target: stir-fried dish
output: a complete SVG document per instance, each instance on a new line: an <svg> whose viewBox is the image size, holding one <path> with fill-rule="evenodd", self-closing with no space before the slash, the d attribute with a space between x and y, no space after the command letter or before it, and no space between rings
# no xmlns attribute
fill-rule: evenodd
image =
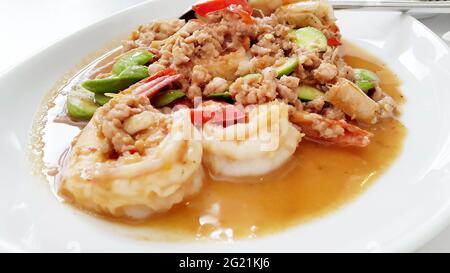
<svg viewBox="0 0 450 273"><path fill-rule="evenodd" d="M197 16L191 20L177 19L155 21L138 27L122 45L120 54L111 61L90 71L90 78L80 81L67 96L65 113L71 122L85 122L85 126L73 141L59 174L60 184L58 190L63 197L77 206L102 215L135 220L157 217L202 191L205 179L232 181L236 184L259 181L261 177L276 173L299 158L295 154L310 142L326 149L366 150L376 132L371 129L388 120L394 120L399 113L397 102L381 88L383 84L375 71L351 66L345 61L342 49L342 38L331 8L326 1L277 1L213 0L192 6Z"/></svg>

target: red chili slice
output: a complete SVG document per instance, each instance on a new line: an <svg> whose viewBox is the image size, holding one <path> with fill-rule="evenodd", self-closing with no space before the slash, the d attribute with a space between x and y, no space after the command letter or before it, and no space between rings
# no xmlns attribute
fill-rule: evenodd
<svg viewBox="0 0 450 273"><path fill-rule="evenodd" d="M133 94L138 95L143 95L148 97L152 97L153 96L165 87L183 77L180 73L175 75L167 75L159 77L141 85L135 89L133 90Z"/></svg>
<svg viewBox="0 0 450 273"><path fill-rule="evenodd" d="M197 14L201 16L205 16L210 13L213 12L225 9L229 10L229 11L240 15L244 21L244 22L249 24L254 22L251 16L253 10L248 4L246 0L212 0L192 6L192 8Z"/></svg>
<svg viewBox="0 0 450 273"><path fill-rule="evenodd" d="M212 12L213 12L227 8L226 7L226 1L220 0L217 0L213 1L208 1L203 3L197 4L192 6L192 8L198 15L203 17Z"/></svg>
<svg viewBox="0 0 450 273"><path fill-rule="evenodd" d="M253 19L251 15L251 12L250 14L245 10L242 9L240 5L237 5L233 4L227 7L228 12L229 11L240 15L243 21L247 24L253 24Z"/></svg>
<svg viewBox="0 0 450 273"><path fill-rule="evenodd" d="M162 77L162 76L173 75L177 74L175 70L171 68L166 68L162 70L158 72L157 72L151 76L148 77L140 81L139 83L146 83L154 80L155 79Z"/></svg>
<svg viewBox="0 0 450 273"><path fill-rule="evenodd" d="M341 45L341 41L339 39L332 37L327 39L329 40L327 41L329 46L337 46Z"/></svg>
<svg viewBox="0 0 450 273"><path fill-rule="evenodd" d="M214 112L202 110L200 109L191 109L190 115L192 124L201 126L211 120Z"/></svg>

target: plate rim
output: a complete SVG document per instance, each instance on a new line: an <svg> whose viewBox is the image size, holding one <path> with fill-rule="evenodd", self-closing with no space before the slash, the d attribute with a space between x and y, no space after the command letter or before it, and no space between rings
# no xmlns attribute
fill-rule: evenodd
<svg viewBox="0 0 450 273"><path fill-rule="evenodd" d="M450 206L447 206L440 216L425 225L420 226L419 230L415 230L412 234L406 234L397 240L397 242L392 249L387 249L388 251L403 252L416 250L422 246L441 232L450 225ZM51 51L60 44L70 37L75 37L79 35L83 35L84 32L100 24L107 24L109 19L110 20L123 13L129 12L142 6L145 6L156 1L152 0L148 0L131 6L114 13L108 16L95 21L74 32L68 34L50 43L19 61L13 65L0 72L0 82L4 80L12 75L23 66L26 66L28 62L37 57L45 52ZM432 35L435 41L442 45L446 49L446 53L450 54L450 46L444 42L441 38L424 24L415 18L408 14L397 12L384 12L387 13L395 13L405 17L415 23L419 23L421 27ZM6 250L1 245L0 250ZM349 11L352 12L358 13L358 11Z"/></svg>

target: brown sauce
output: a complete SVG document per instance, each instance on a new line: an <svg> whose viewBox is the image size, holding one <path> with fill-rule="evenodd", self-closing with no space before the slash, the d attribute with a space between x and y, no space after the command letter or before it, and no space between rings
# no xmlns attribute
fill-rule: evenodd
<svg viewBox="0 0 450 273"><path fill-rule="evenodd" d="M398 120L386 120L367 129L375 134L367 148L343 148L320 145L306 141L301 142L292 160L275 172L264 177L257 178L251 183L240 183L214 180L207 175L200 193L189 200L172 208L169 212L154 217L144 222L137 223L119 222L131 229L139 230L140 238L156 240L161 239L213 239L228 240L249 237L256 237L276 232L325 214L339 207L367 189L393 162L400 152L407 131ZM59 93L52 102L55 106L49 109L45 117L46 122L41 133L44 166L51 168L57 166L59 159L79 131L76 127L51 121L64 109L65 95L72 85L89 76L89 71L100 62L105 65L114 54L93 63L79 73L65 86L58 91ZM367 53L347 43L345 47L345 59L350 66L371 69L380 76L382 88L398 102L404 102L400 89L400 83L396 76L381 62Z"/></svg>

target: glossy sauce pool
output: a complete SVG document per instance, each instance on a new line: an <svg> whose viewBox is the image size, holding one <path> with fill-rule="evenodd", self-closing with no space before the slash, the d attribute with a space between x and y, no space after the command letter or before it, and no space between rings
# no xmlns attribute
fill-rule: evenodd
<svg viewBox="0 0 450 273"><path fill-rule="evenodd" d="M230 240L248 237L252 238L282 230L300 223L325 214L339 207L367 189L393 162L401 151L406 130L400 122L395 120L385 120L380 123L366 129L375 134L367 148L343 148L320 145L303 140L300 144L293 158L284 166L267 176L256 178L250 183L235 183L227 181L216 181L207 175L202 189L199 194L183 203L177 205L168 212L139 223L124 222L106 218L104 219L125 226L129 229L137 229L143 238L155 240L162 239L166 240L205 239ZM74 84L87 77L91 67L107 64L109 56L93 63L78 74L66 85L57 92L40 122L41 126L38 130L37 147L42 150L43 167L51 170L56 167L61 156L79 131L77 127L52 121L63 110L65 99L64 93ZM381 87L399 103L404 100L399 88L400 84L396 76L381 62L372 56L350 44L345 44L345 60L353 67L366 68L376 72L381 80ZM46 175L50 182L55 179L50 175Z"/></svg>

